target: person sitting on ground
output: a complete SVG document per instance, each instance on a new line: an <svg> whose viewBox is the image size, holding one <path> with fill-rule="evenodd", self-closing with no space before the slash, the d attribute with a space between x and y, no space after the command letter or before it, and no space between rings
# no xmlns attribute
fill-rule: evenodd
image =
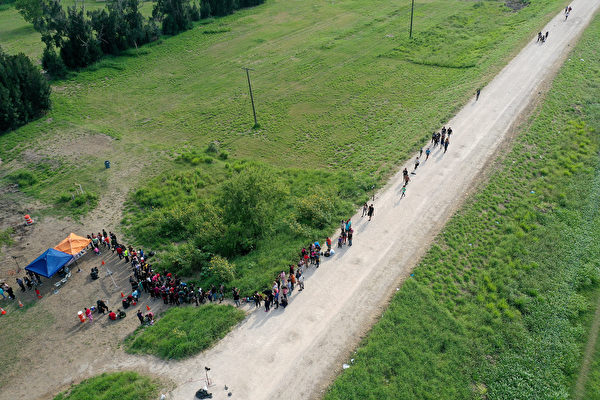
<svg viewBox="0 0 600 400"><path fill-rule="evenodd" d="M98 274L98 269L97 267L93 267L92 269L91 267L91 271L90 275L92 280L94 280L98 279L99 275Z"/></svg>
<svg viewBox="0 0 600 400"><path fill-rule="evenodd" d="M117 317L116 313L111 310L109 310L108 317L109 319L113 321L117 319Z"/></svg>
<svg viewBox="0 0 600 400"><path fill-rule="evenodd" d="M126 317L126 313L120 309L118 309L117 312L117 317L118 319L122 319Z"/></svg>
<svg viewBox="0 0 600 400"><path fill-rule="evenodd" d="M127 297L122 299L122 305L124 309L125 309L129 308L130 304L130 302L128 298Z"/></svg>
<svg viewBox="0 0 600 400"><path fill-rule="evenodd" d="M108 307L106 305L103 301L104 300L99 299L98 301L97 299L97 308L98 312L104 314L108 309Z"/></svg>
<svg viewBox="0 0 600 400"><path fill-rule="evenodd" d="M151 311L147 313L145 317L145 320L148 325L153 325L154 323L154 315Z"/></svg>

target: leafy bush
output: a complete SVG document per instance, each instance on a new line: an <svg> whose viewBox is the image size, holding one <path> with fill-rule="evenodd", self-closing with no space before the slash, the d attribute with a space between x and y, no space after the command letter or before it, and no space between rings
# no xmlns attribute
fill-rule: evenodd
<svg viewBox="0 0 600 400"><path fill-rule="evenodd" d="M210 274L214 277L217 282L224 283L230 283L235 277L235 265L228 262L228 260L216 254L210 261L209 268Z"/></svg>

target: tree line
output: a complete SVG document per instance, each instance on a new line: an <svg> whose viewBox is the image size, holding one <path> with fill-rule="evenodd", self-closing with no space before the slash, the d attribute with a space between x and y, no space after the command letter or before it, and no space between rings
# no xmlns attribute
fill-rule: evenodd
<svg viewBox="0 0 600 400"><path fill-rule="evenodd" d="M126 49L140 46L158 39L161 31L166 35L174 35L192 28L192 22L213 16L224 16L232 13L237 9L261 4L265 0L200 0L200 4L193 0L157 0L152 11L152 17L144 18L140 12L141 0L112 0L104 9L84 12L83 8L69 7L65 10L62 6L60 0L16 0L15 5L26 21L31 23L40 34L45 46L42 59L42 67L53 77L63 77L68 69L77 69L85 67L97 61L105 54L115 55Z"/></svg>

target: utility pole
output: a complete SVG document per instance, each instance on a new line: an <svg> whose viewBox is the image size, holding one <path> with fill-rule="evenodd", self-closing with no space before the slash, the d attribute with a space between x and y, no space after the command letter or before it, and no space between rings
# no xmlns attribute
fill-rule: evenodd
<svg viewBox="0 0 600 400"><path fill-rule="evenodd" d="M253 95L252 91L250 78L249 75L249 71L254 70L246 67L241 67L246 71L249 88L249 91L251 99L253 113L254 119L255 124L254 125L255 128L258 127L258 123L257 121L255 107L253 99Z"/></svg>
<svg viewBox="0 0 600 400"><path fill-rule="evenodd" d="M411 11L410 28L409 38L412 38L413 19L414 7L414 0L412 0Z"/></svg>

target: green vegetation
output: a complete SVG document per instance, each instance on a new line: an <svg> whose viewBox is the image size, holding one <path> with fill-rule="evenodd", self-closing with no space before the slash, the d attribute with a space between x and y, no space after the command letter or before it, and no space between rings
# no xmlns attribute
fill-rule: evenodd
<svg viewBox="0 0 600 400"><path fill-rule="evenodd" d="M14 242L13 237L12 239L11 235L14 234L14 229L9 227L3 230L0 230L0 250L1 250L3 246L9 246L13 244Z"/></svg>
<svg viewBox="0 0 600 400"><path fill-rule="evenodd" d="M85 380L78 384L73 386L68 390L54 397L54 400L112 400L116 399L125 400L148 400L155 399L158 393L159 386L151 379L133 372L117 372L113 373L104 373L98 376Z"/></svg>
<svg viewBox="0 0 600 400"><path fill-rule="evenodd" d="M342 172L322 172L272 168L260 163L236 161L228 164L213 152L187 151L177 158L185 167L180 173L162 174L134 192L125 222L129 227L128 232L142 242L163 249L158 267L185 276L194 276L203 286L224 283L238 286L244 294L249 294L272 281L274 275L295 261L299 250L308 243L317 240L323 241L331 229L339 220L352 214L355 204L365 200L375 181L365 175ZM214 255L229 257L232 263L215 262Z"/></svg>
<svg viewBox="0 0 600 400"><path fill-rule="evenodd" d="M151 354L164 359L180 359L194 355L210 347L228 333L232 327L244 319L244 312L232 306L210 305L206 305L199 307L184 307L172 308L163 313L160 319L152 326L141 326L130 336L125 340L125 347L127 352L135 354Z"/></svg>
<svg viewBox="0 0 600 400"><path fill-rule="evenodd" d="M0 47L0 134L6 131L27 123L38 117L50 107L50 85L40 71L34 66L29 58L22 54L16 55L6 55Z"/></svg>
<svg viewBox="0 0 600 400"><path fill-rule="evenodd" d="M598 266L600 231L600 164L598 160L600 119L597 97L600 75L586 72L600 68L600 57L595 50L600 44L600 18L596 18L560 72L546 100L487 184L449 223L389 307L357 352L354 365L343 373L331 387L325 399L391 398L416 399L567 399L575 380L600 287L600 270ZM597 354L589 378L598 376ZM597 381L587 385L592 393Z"/></svg>

